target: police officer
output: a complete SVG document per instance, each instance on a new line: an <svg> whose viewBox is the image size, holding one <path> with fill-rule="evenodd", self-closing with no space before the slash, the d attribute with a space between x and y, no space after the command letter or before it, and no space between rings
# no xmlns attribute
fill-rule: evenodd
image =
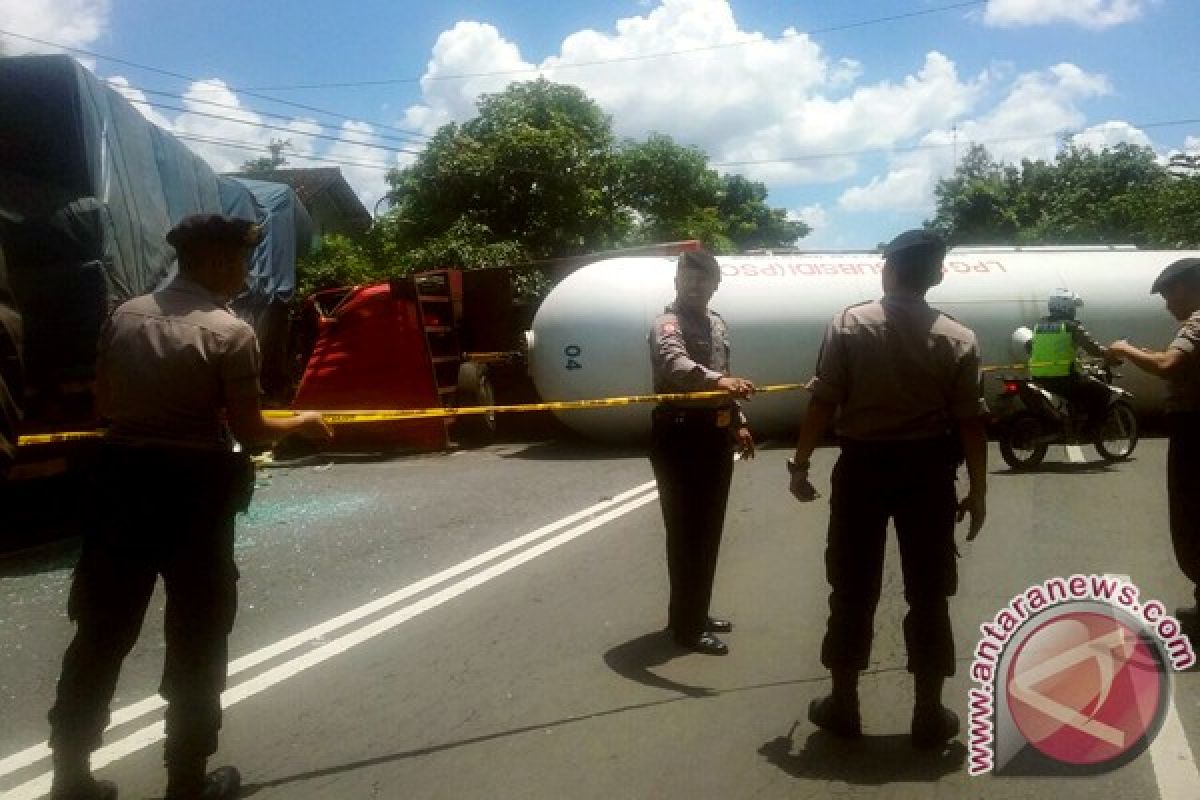
<svg viewBox="0 0 1200 800"><path fill-rule="evenodd" d="M1166 405L1169 436L1168 441L1167 482L1171 536L1178 564L1186 576L1194 585L1196 606L1178 609L1176 613L1189 635L1200 636L1200 319L1200 258L1183 258L1168 265L1153 283L1150 292L1162 295L1168 312L1182 323L1174 339L1162 353L1135 346L1124 340L1114 342L1108 349L1117 357L1127 359L1140 369L1165 379L1168 386Z"/></svg>
<svg viewBox="0 0 1200 800"><path fill-rule="evenodd" d="M868 666L875 611L879 598L888 519L894 521L901 557L908 612L903 624L910 672L914 675L916 698L911 730L915 747L936 748L958 733L958 718L941 704L943 681L955 671L954 648L947 598L956 592L955 519L971 514L969 541L977 536L985 517L986 437L979 377L980 359L974 332L925 303L925 292L941 281L945 245L938 236L919 229L898 235L884 250L883 299L849 307L833 316L822 345L807 413L801 426L794 460L789 462L792 494L804 503L819 495L807 478L811 454L836 414L841 453L833 471L830 519L825 558L830 612L820 657L833 676L833 694L812 702L808 716L815 725L843 737L862 735L857 688L859 673ZM965 453L970 480L969 493L956 503L955 477L961 451Z"/></svg>
<svg viewBox="0 0 1200 800"><path fill-rule="evenodd" d="M1029 368L1031 376L1039 385L1066 399L1087 414L1086 431L1097 430L1104 420L1106 408L1112 393L1107 384L1082 372L1079 367L1078 351L1109 361L1109 352L1095 340L1075 317L1077 308L1082 305L1082 299L1067 289L1057 289L1047 298L1048 315L1040 320L1034 328L1034 334L1029 344L1030 352Z"/></svg>
<svg viewBox="0 0 1200 800"><path fill-rule="evenodd" d="M655 391L662 394L722 389L729 396L712 399L689 399L659 404L652 412L651 461L658 484L667 537L667 557L670 586L668 626L677 644L703 654L725 655L729 647L714 634L733 630L730 621L709 617L709 607L736 447L745 458L754 456L754 440L735 398L750 396L755 390L750 380L729 376L729 334L723 318L707 307L720 282L720 268L714 256L701 250L680 253L675 276L676 299L655 320L650 340Z"/></svg>
<svg viewBox="0 0 1200 800"><path fill-rule="evenodd" d="M253 328L232 315L225 304L244 287L249 254L260 238L260 229L248 221L212 214L187 216L166 235L178 254L179 274L161 290L129 300L114 312L101 335L97 373L97 409L109 423L102 451L96 527L87 534L68 600L68 613L78 627L65 655L50 719L54 769L52 798L115 798L115 785L92 778L88 757L101 741L121 663L134 644L158 575L163 577L167 599L165 618L166 655L160 691L167 703L165 757L168 800L234 797L241 779L232 766L206 774L206 758L216 750L227 664L227 639L235 615L237 570L233 560L234 514L248 504L254 473L248 459L232 450L230 431L241 444L268 443L291 433L322 440L331 434L317 413L283 419L265 419L260 411L259 353Z"/></svg>

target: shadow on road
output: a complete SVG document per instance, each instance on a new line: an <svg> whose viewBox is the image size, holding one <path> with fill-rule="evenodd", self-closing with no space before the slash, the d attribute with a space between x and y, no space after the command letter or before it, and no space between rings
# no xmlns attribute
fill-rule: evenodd
<svg viewBox="0 0 1200 800"><path fill-rule="evenodd" d="M921 751L913 749L907 735L866 736L857 740L844 740L822 731L812 732L799 750L795 750L793 735L801 723L797 722L787 736L779 736L764 744L758 751L767 761L795 778L830 781L834 780L856 785L876 786L899 782L934 782L947 775L962 769L967 752L962 742L952 741L942 751Z"/></svg>
<svg viewBox="0 0 1200 800"><path fill-rule="evenodd" d="M660 666L675 658L689 654L689 651L675 644L667 630L661 630L645 634L608 650L604 655L604 661L612 670L626 679L652 687L675 691L690 697L709 697L717 694L713 689L680 683L661 676L651 671L651 667Z"/></svg>
<svg viewBox="0 0 1200 800"><path fill-rule="evenodd" d="M250 797L261 791L391 763L422 757L488 742L583 722L680 703L705 702L721 696L772 689L828 682L828 675L816 676L726 689L701 689L697 695L684 692L683 685L667 681L664 687L682 693L672 697L581 714L430 746L386 754L255 783L244 784L239 797ZM657 648L665 647L650 640L657 638L669 641L660 631L639 637L609 651L606 660L615 652L617 663L630 665L643 664L642 669L657 657ZM897 766L914 760L912 749L908 746L907 737L883 737L904 740L903 745L892 745L900 750L889 758ZM872 671L876 673L901 672L903 667ZM790 758L790 736L786 739L787 748L782 755ZM685 652L670 645L674 656ZM696 692L696 687L684 687Z"/></svg>

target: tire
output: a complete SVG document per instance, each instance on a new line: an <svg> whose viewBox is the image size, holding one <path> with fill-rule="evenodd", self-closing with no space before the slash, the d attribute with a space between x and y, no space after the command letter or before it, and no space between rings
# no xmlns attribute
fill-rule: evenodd
<svg viewBox="0 0 1200 800"><path fill-rule="evenodd" d="M495 405L494 391L485 366L471 362L465 362L459 366L455 405L460 408L466 408ZM459 415L456 420L454 426L455 439L464 447L481 447L494 441L496 433L496 416L494 411L480 414Z"/></svg>
<svg viewBox="0 0 1200 800"><path fill-rule="evenodd" d="M1117 402L1109 407L1100 431L1094 443L1099 454L1105 461L1112 462L1127 460L1132 454L1138 442L1138 425L1136 416L1131 406L1125 402Z"/></svg>
<svg viewBox="0 0 1200 800"><path fill-rule="evenodd" d="M1034 469L1042 463L1048 449L1048 443L1037 441L1043 433L1043 424L1039 417L1031 413L1023 411L1014 415L1001 429L999 437L999 446L1002 458L1011 469L1018 471Z"/></svg>

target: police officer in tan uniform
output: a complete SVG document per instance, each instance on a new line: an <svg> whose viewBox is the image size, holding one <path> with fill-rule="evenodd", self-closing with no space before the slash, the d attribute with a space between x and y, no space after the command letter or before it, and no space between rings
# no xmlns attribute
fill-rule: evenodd
<svg viewBox="0 0 1200 800"><path fill-rule="evenodd" d="M833 317L822 344L808 410L800 430L794 462L789 461L792 494L805 503L819 495L808 480L809 457L836 414L841 453L833 471L826 560L830 613L821 656L833 679L833 693L810 704L809 719L823 729L848 738L862 735L857 687L859 673L868 667L875 610L879 599L888 519L895 523L909 611L903 625L908 655L908 670L914 675L916 698L911 730L915 747L936 748L958 733L958 718L940 703L944 678L955 673L954 648L947 598L956 592L955 520L971 514L969 541L978 534L985 516L986 440L979 373L980 359L974 332L927 304L924 293L941 281L945 244L934 234L917 229L897 236L884 250L883 299L846 308ZM965 452L971 488L960 504L956 499L955 478L961 452Z"/></svg>
<svg viewBox="0 0 1200 800"><path fill-rule="evenodd" d="M709 606L732 472L734 448L748 458L754 455L754 440L735 398L751 396L755 388L750 381L729 375L729 338L725 321L707 306L720 281L719 265L711 253L690 250L679 255L675 277L676 299L656 318L650 340L655 393L677 393L723 389L729 396L712 399L692 399L662 403L653 410L651 460L657 481L667 536L667 557L670 586L668 627L678 645L709 655L726 655L729 647L715 634L732 631L732 622L709 617Z"/></svg>
<svg viewBox="0 0 1200 800"><path fill-rule="evenodd" d="M1189 636L1200 636L1200 258L1184 258L1170 264L1153 283L1151 291L1162 295L1167 309L1182 325L1165 351L1158 352L1135 346L1124 340L1114 342L1108 350L1117 357L1127 359L1136 366L1167 381L1168 391L1166 405L1169 436L1167 472L1170 528L1174 550L1181 570L1194 585L1195 606L1176 610L1176 614Z"/></svg>
<svg viewBox="0 0 1200 800"><path fill-rule="evenodd" d="M225 304L243 289L250 253L260 238L260 229L248 221L208 213L186 217L166 237L178 254L179 274L161 290L129 300L114 312L102 333L97 371L97 409L110 422L103 445L96 527L87 534L68 600L68 612L78 629L65 654L55 703L49 714L54 765L53 797L57 800L115 798L115 785L92 778L88 757L101 741L121 663L134 644L158 575L163 577L167 598L165 621L166 654L160 691L167 702L165 756L168 800L234 797L241 779L234 767L224 767L206 775L206 759L216 750L227 664L227 640L235 615L237 569L233 559L234 515L249 503L254 471L244 454L233 452L230 432L242 444L268 443L291 433L322 440L331 434L317 413L283 419L264 419L260 409L260 357L253 329L230 312Z"/></svg>

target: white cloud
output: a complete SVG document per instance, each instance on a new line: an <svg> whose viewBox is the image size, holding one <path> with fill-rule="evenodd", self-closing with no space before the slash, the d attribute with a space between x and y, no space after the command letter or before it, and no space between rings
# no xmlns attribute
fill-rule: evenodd
<svg viewBox="0 0 1200 800"><path fill-rule="evenodd" d="M1152 146L1152 140L1142 131L1124 121L1112 120L1091 126L1072 137L1071 141L1075 146L1100 151L1114 146L1123 143L1146 147Z"/></svg>
<svg viewBox="0 0 1200 800"><path fill-rule="evenodd" d="M347 120L338 128L325 126L310 118L267 118L248 108L235 91L218 79L195 82L184 92L182 103L187 110L170 117L149 105L146 95L121 76L106 79L151 122L180 137L182 142L218 172L238 171L246 161L267 156L267 146L278 139L290 143L283 153L289 168L338 166L369 211L387 190L385 167L403 166L413 161L414 155L394 152L395 144L383 139L369 123ZM221 140L232 144L203 140Z"/></svg>
<svg viewBox="0 0 1200 800"><path fill-rule="evenodd" d="M172 126L170 121L150 105L146 94L129 83L128 79L123 76L116 76L105 79L110 86L132 103L137 110L150 121L159 127L170 130Z"/></svg>
<svg viewBox="0 0 1200 800"><path fill-rule="evenodd" d="M808 35L789 29L774 36L741 30L727 0L665 0L645 15L618 19L612 32L581 30L563 39L558 52L536 66L550 80L578 85L612 117L618 135L641 138L651 131L666 133L683 143L702 147L716 165L726 165L754 179L781 185L845 180L859 168L855 157L830 158L829 154L888 147L931 128L947 124L971 108L985 87L984 78L961 80L952 61L940 53L930 52L915 72L898 80L858 86L863 66L855 59L830 57ZM427 133L450 121L474 117L478 92L500 90L511 81L533 79L534 73L450 81L445 76L534 68L492 25L462 21L439 37L422 84L423 102L408 109L405 122ZM673 51L679 54L663 58L647 57ZM591 66L574 70L570 65L583 63Z"/></svg>
<svg viewBox="0 0 1200 800"><path fill-rule="evenodd" d="M1004 98L993 108L979 116L966 119L951 128L935 128L919 138L918 149L894 154L887 173L843 192L838 201L839 207L849 211L879 211L886 210L919 211L933 208L936 181L953 173L956 159L973 142L983 144L997 161L1018 162L1023 159L1052 159L1059 148L1060 135L1081 129L1087 119L1079 105L1082 101L1109 93L1112 89L1104 76L1087 73L1074 65L1063 63L1046 70L1017 75ZM1080 143L1090 146L1126 141L1139 142L1140 132L1123 122L1113 121L1086 129Z"/></svg>
<svg viewBox="0 0 1200 800"><path fill-rule="evenodd" d="M69 47L85 47L93 43L106 32L110 22L111 0L0 0L0 28L16 33ZM0 35L0 55L60 52L57 48L13 37Z"/></svg>
<svg viewBox="0 0 1200 800"><path fill-rule="evenodd" d="M1147 7L1153 4L1158 0L990 0L984 13L985 24L998 27L1021 27L1052 24L1063 22L1094 30L1100 30L1123 24L1139 18Z"/></svg>
<svg viewBox="0 0 1200 800"><path fill-rule="evenodd" d="M1183 148L1184 152L1191 153L1200 152L1200 137L1194 136L1187 136L1185 140Z"/></svg>
<svg viewBox="0 0 1200 800"><path fill-rule="evenodd" d="M421 85L427 103L409 108L405 115L405 126L429 133L449 122L462 120L475 116L477 100L480 94L500 91L513 79L513 75L446 80L446 76L482 73L501 73L533 68L521 58L517 46L503 38L492 25L470 21L460 21L451 30L443 32L436 42ZM533 78L531 74L516 78Z"/></svg>

